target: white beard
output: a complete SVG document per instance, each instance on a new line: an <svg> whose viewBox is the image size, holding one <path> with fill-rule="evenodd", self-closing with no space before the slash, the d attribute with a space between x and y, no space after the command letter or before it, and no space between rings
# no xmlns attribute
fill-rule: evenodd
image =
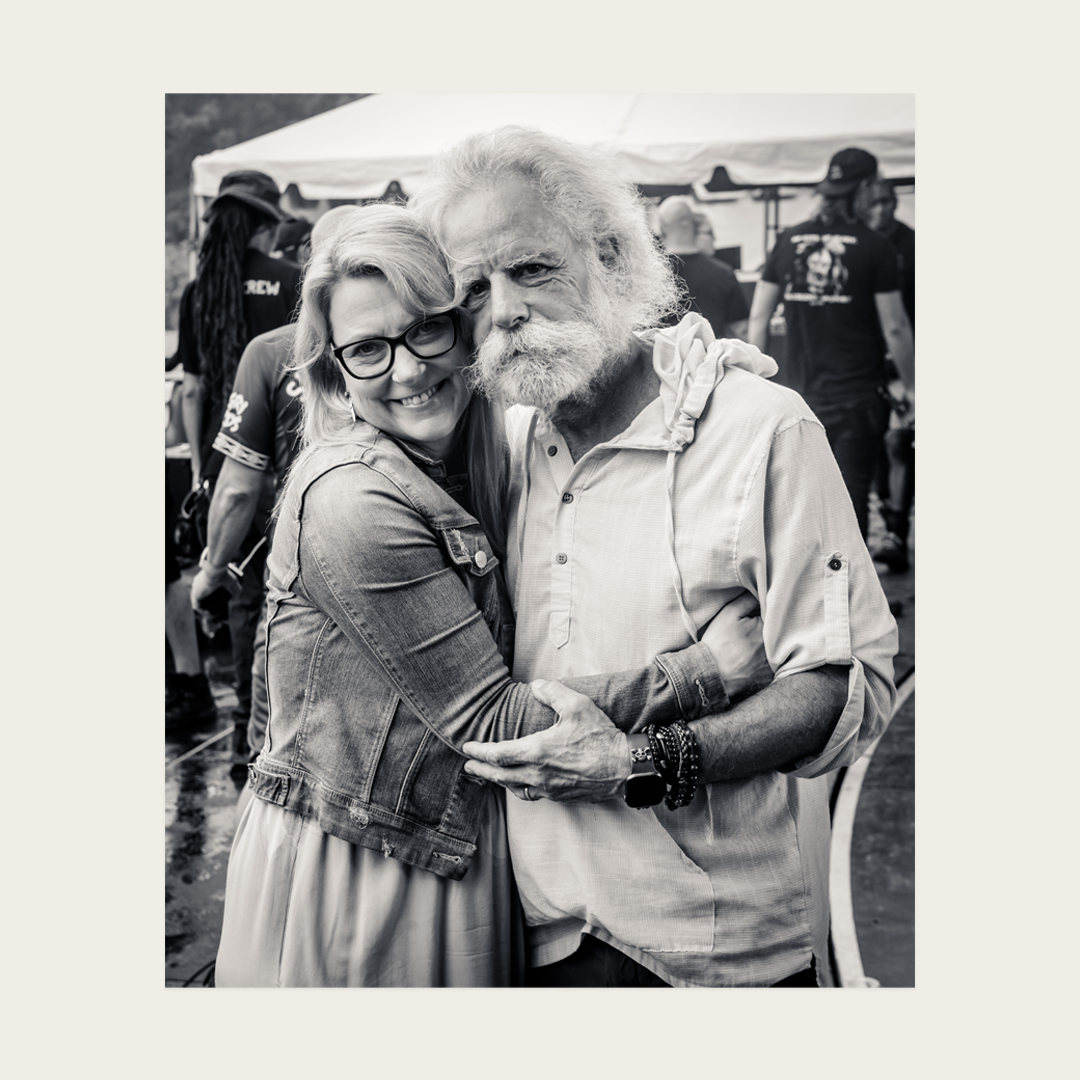
<svg viewBox="0 0 1080 1080"><path fill-rule="evenodd" d="M472 389L502 403L535 406L550 415L562 402L587 400L592 389L605 383L608 376L618 367L633 335L612 314L593 306L581 319L554 322L535 315L514 331L493 327L477 350L473 362L464 374Z"/></svg>

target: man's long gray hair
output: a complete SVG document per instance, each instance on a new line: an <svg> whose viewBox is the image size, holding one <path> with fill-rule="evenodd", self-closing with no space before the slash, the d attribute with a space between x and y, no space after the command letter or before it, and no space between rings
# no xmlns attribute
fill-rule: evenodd
<svg viewBox="0 0 1080 1080"><path fill-rule="evenodd" d="M502 179L519 176L534 184L551 213L559 220L596 273L589 286L599 285L614 312L623 319L628 330L642 330L655 326L678 305L678 288L669 263L655 241L647 222L645 202L633 184L620 177L612 157L597 149L576 144L536 129L507 125L490 132L467 137L435 159L430 182L411 203L426 220L438 240L442 238L442 223L448 209L467 194L490 189Z"/></svg>

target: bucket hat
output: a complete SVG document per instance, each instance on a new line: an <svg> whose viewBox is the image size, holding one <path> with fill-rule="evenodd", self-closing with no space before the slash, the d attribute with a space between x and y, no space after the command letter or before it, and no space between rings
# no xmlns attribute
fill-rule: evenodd
<svg viewBox="0 0 1080 1080"><path fill-rule="evenodd" d="M241 170L226 175L221 181L217 197L210 203L203 220L208 221L216 206L225 198L238 200L258 210L279 223L285 216L278 207L281 193L273 179L264 173L252 170Z"/></svg>

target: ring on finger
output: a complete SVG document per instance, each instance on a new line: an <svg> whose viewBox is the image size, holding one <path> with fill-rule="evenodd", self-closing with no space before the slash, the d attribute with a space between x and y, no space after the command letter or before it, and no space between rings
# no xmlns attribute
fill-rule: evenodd
<svg viewBox="0 0 1080 1080"><path fill-rule="evenodd" d="M523 792L522 796L524 801L534 801L536 797L530 793L529 788L527 785L523 787Z"/></svg>

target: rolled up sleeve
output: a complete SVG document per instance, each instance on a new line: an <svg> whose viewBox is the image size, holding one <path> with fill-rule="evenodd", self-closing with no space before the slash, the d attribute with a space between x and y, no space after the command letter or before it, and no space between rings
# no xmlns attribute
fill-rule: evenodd
<svg viewBox="0 0 1080 1080"><path fill-rule="evenodd" d="M797 777L811 778L853 763L887 727L896 693L893 683L893 661L898 645L897 629L859 529L849 497L821 425L812 418L801 418L776 433L756 478L755 496L750 499L740 553L740 572L761 600L766 651L777 679L828 665L849 667L847 701L823 752L784 769Z"/></svg>

